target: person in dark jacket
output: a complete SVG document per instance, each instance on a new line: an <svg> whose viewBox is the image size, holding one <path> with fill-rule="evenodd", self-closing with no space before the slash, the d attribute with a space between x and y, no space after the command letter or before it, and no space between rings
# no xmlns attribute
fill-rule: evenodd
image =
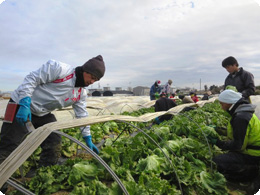
<svg viewBox="0 0 260 195"><path fill-rule="evenodd" d="M223 110L227 111L231 115L231 119L227 127L227 138L229 139L224 141L216 138L208 137L208 141L212 144L217 146L224 151L228 151L228 152L217 156L212 159L216 163L218 171L222 173L226 178L227 180L241 182L246 182L250 181L254 179L258 176L260 156L260 122L255 113L255 106L251 104L243 98L241 93L230 90L224 90L219 96L219 101Z"/></svg>
<svg viewBox="0 0 260 195"><path fill-rule="evenodd" d="M155 112L163 111L167 111L172 108L178 105L173 101L171 99L167 98L165 93L163 91L160 95L160 99L157 100L155 104ZM168 114L160 116L155 119L156 124L159 124L165 120L169 120L173 117L172 116L171 114Z"/></svg>
<svg viewBox="0 0 260 195"><path fill-rule="evenodd" d="M156 80L154 84L151 86L150 91L150 100L154 100L158 99L162 89L160 85L161 81L157 80Z"/></svg>
<svg viewBox="0 0 260 195"><path fill-rule="evenodd" d="M237 61L233 56L229 56L222 61L222 65L229 73L230 74L226 77L224 85L224 89L226 89L227 86L235 86L238 92L242 93L242 96L248 100L250 95L254 95L255 91L254 77L253 74L245 70L241 67L239 69L239 65Z"/></svg>
<svg viewBox="0 0 260 195"><path fill-rule="evenodd" d="M206 92L203 96L201 100L209 100L211 93L209 90L208 92Z"/></svg>

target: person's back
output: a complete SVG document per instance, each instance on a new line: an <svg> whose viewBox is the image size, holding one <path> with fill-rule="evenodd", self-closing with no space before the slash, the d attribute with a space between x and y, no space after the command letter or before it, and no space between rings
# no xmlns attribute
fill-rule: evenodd
<svg viewBox="0 0 260 195"><path fill-rule="evenodd" d="M182 102L183 104L188 103L194 103L194 101L192 100L190 96L184 96L182 100Z"/></svg>
<svg viewBox="0 0 260 195"><path fill-rule="evenodd" d="M202 100L209 100L211 93L209 90L208 92L206 92L202 98Z"/></svg>
<svg viewBox="0 0 260 195"><path fill-rule="evenodd" d="M173 101L171 99L167 98L165 93L163 93L159 96L161 96L160 99L157 100L155 104L155 112L163 111L167 111L172 108L178 105ZM159 119L160 121L167 120L171 119L172 115L168 114L167 115L163 115L159 117Z"/></svg>
<svg viewBox="0 0 260 195"><path fill-rule="evenodd" d="M202 100L209 100L209 95L207 93L203 95Z"/></svg>

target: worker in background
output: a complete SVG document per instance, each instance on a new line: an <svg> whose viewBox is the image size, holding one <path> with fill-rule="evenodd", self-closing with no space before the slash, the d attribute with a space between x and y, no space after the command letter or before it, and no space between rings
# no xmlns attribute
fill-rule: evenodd
<svg viewBox="0 0 260 195"><path fill-rule="evenodd" d="M175 92L175 95L179 95L180 91L178 88Z"/></svg>
<svg viewBox="0 0 260 195"><path fill-rule="evenodd" d="M196 94L197 93L191 92L190 91L190 96L194 103L198 102L199 100Z"/></svg>
<svg viewBox="0 0 260 195"><path fill-rule="evenodd" d="M177 96L180 98L178 99L181 99L183 104L190 103L194 103L194 102L191 98L190 96L182 95Z"/></svg>
<svg viewBox="0 0 260 195"><path fill-rule="evenodd" d="M151 86L150 91L150 100L155 100L159 98L160 94L162 89L160 85L161 83L161 81L160 80L156 80L154 84Z"/></svg>
<svg viewBox="0 0 260 195"><path fill-rule="evenodd" d="M170 99L171 99L175 102L176 102L175 97L175 93L172 93L170 97Z"/></svg>
<svg viewBox="0 0 260 195"><path fill-rule="evenodd" d="M254 78L253 74L245 70L241 67L239 67L239 65L237 61L234 57L230 56L229 56L222 61L222 67L224 67L229 73L230 74L226 77L224 85L224 89L226 89L227 86L234 86L237 90L238 92L242 93L242 96L248 100L250 95L254 95L255 93L255 89Z"/></svg>
<svg viewBox="0 0 260 195"><path fill-rule="evenodd" d="M5 111L11 114L12 111L15 116L11 121L4 122L1 129L0 138L0 164L7 158L12 151L16 149L23 140L28 131L25 124L29 119L35 128L38 128L48 123L56 121L55 115L50 113L56 109L60 109L65 107L72 106L74 110L76 118L88 117L88 113L86 109L86 101L87 93L85 88L102 78L105 72L105 65L102 56L100 55L87 61L84 65L73 68L72 66L59 61L51 60L44 64L37 70L30 73L26 76L23 82L11 95L10 103L16 103L18 108ZM61 146L61 136L52 132L41 145L42 150L39 162L39 166L47 166L56 164L60 156ZM90 126L80 127L83 138L88 147L98 154L99 152L97 147L92 143L92 139L90 131Z"/></svg>
<svg viewBox="0 0 260 195"><path fill-rule="evenodd" d="M167 98L165 93L163 92L160 94L160 98L156 101L154 108L155 106L155 112L163 111L167 111L172 108L178 105L173 101L171 99ZM160 116L156 118L155 119L155 123L158 124L159 124L165 120L169 120L173 117L172 116L171 114L168 114Z"/></svg>
<svg viewBox="0 0 260 195"><path fill-rule="evenodd" d="M194 102L191 98L190 96L182 95L177 96L179 97L180 100L181 98L182 104L184 104L193 103L194 105ZM189 111L196 109L195 107L191 106L186 106L183 110L184 112Z"/></svg>
<svg viewBox="0 0 260 195"><path fill-rule="evenodd" d="M211 91L207 91L206 94L205 92L201 100L209 100L209 99L211 95Z"/></svg>
<svg viewBox="0 0 260 195"><path fill-rule="evenodd" d="M171 93L171 89L172 81L170 78L168 81L164 86L162 90L162 92L164 92L165 93L167 98L170 97Z"/></svg>
<svg viewBox="0 0 260 195"><path fill-rule="evenodd" d="M255 106L251 104L243 98L241 93L230 90L224 90L219 96L219 101L222 109L226 111L230 114L231 118L227 127L227 136L228 140L221 140L217 138L208 137L208 141L212 144L217 146L224 151L228 151L227 152L214 157L213 160L216 163L218 171L224 175L227 180L239 182L248 182L257 179L252 184L257 192L259 188L260 180L255 178L258 176L260 156L260 122L255 113Z"/></svg>

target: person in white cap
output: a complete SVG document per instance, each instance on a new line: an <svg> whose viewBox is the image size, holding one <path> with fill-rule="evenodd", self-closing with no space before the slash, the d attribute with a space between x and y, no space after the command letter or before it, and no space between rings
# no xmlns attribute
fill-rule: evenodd
<svg viewBox="0 0 260 195"><path fill-rule="evenodd" d="M165 93L167 98L170 97L171 93L171 89L172 81L170 78L168 81L164 86L162 90L162 92L164 92Z"/></svg>
<svg viewBox="0 0 260 195"><path fill-rule="evenodd" d="M227 180L241 182L246 182L254 180L258 176L260 156L260 122L256 115L254 114L255 110L255 106L251 104L243 98L241 93L230 90L224 90L219 96L219 101L223 110L227 111L231 116L231 118L227 127L227 136L228 140L224 141L208 137L208 141L212 144L217 146L224 151L228 151L227 153L219 155L213 158L213 161L216 163L218 171L222 173L226 178ZM260 185L259 184L260 180L255 183L253 182L254 186L254 190L258 190Z"/></svg>

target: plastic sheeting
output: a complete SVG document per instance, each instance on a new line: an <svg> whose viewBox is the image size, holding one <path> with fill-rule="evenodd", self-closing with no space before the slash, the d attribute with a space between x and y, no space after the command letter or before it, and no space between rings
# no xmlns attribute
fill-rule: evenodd
<svg viewBox="0 0 260 195"><path fill-rule="evenodd" d="M115 96L111 97L89 97L86 99L89 116L108 115L114 114L118 114L118 115L126 111L128 112L132 112L140 109L141 108L148 108L154 105L155 101L150 101L150 100L149 96L124 96L126 97L118 96ZM58 121L70 120L71 119L75 118L75 115L73 110L71 106L60 110L56 110L52 112L56 117ZM4 99L6 100L0 100L0 119L3 119L5 112L6 107L9 100ZM2 120L0 120L0 128L2 125Z"/></svg>
<svg viewBox="0 0 260 195"><path fill-rule="evenodd" d="M88 97L86 101L87 101L87 110L90 116L110 115L113 114L119 115L124 112L126 111L128 112L132 112L138 110L142 108L148 108L154 105L155 101L150 101L149 96L128 96L124 97ZM56 117L58 121L66 120L75 118L74 112L72 108L73 107L68 107L61 110L55 110L53 113Z"/></svg>
<svg viewBox="0 0 260 195"><path fill-rule="evenodd" d="M86 99L87 103L87 109L89 113L89 116L93 116L108 115L114 114L119 115L125 111L130 112L138 110L142 108L148 108L154 105L155 101L156 100L150 101L149 96L124 96L126 97L118 96L114 96L112 97L89 97ZM75 118L74 112L72 108L73 107L69 107L62 109L53 111L53 113L56 117L58 121L70 120L71 119ZM260 119L260 97L259 95L257 96L251 96L252 105L253 104L257 106L256 108L256 112L255 112L259 119ZM3 118L5 111L6 106L9 100L3 99L5 100L0 100L0 118L3 119ZM194 106L194 104L185 104L185 106ZM200 101L196 104L204 104L202 103L206 101ZM178 107L175 109L183 109L182 107ZM2 124L2 119L1 121L0 119L0 128Z"/></svg>
<svg viewBox="0 0 260 195"><path fill-rule="evenodd" d="M48 136L52 132L56 130L77 127L99 123L113 120L118 121L129 121L146 122L150 121L155 118L164 114L173 114L173 115L177 114L184 108L188 106L202 106L206 103L214 102L216 98L211 99L206 101L202 101L195 103L187 104L183 104L175 107L167 111L164 111L152 113L148 113L141 116L137 117L122 115L110 115L90 116L86 118L77 119L63 120L47 124L43 126L38 128L30 133L25 139L5 160L0 166L0 188L23 163L40 145ZM107 105L105 108L110 107L114 107L121 104L123 102L125 106L125 100L118 103L114 102ZM142 107L145 103L153 105L155 103L150 101L148 103L143 101L143 104L138 104Z"/></svg>
<svg viewBox="0 0 260 195"><path fill-rule="evenodd" d="M103 122L114 120L117 121L129 121L146 122L150 121L155 118L164 114L177 114L181 111L186 107L191 106L202 107L205 103L209 103L214 102L217 98L215 97L208 100L202 101L195 103L185 104L179 105L167 111L158 112L154 113L148 113L138 117L127 116L123 115L117 115L115 114L111 115L108 114L114 113L121 113L124 108L128 109L133 110L144 107L149 107L153 105L155 101L150 101L147 97L134 99L133 97L129 98L124 98L120 97L118 100L117 98L113 99L107 98L87 99L88 103L88 108L92 107L99 114L91 113L89 117L80 119L73 119L73 115L70 109L66 109L59 111L55 111L58 121L44 125L31 133L26 138L9 156L0 166L0 188L7 180L23 163L38 147L47 137L54 130L83 126ZM253 104L257 105L257 115L259 118L260 104L260 96L253 96L251 100ZM104 115L105 111L109 111L107 115ZM67 120L60 120L65 118ZM63 113L67 112L67 114Z"/></svg>

